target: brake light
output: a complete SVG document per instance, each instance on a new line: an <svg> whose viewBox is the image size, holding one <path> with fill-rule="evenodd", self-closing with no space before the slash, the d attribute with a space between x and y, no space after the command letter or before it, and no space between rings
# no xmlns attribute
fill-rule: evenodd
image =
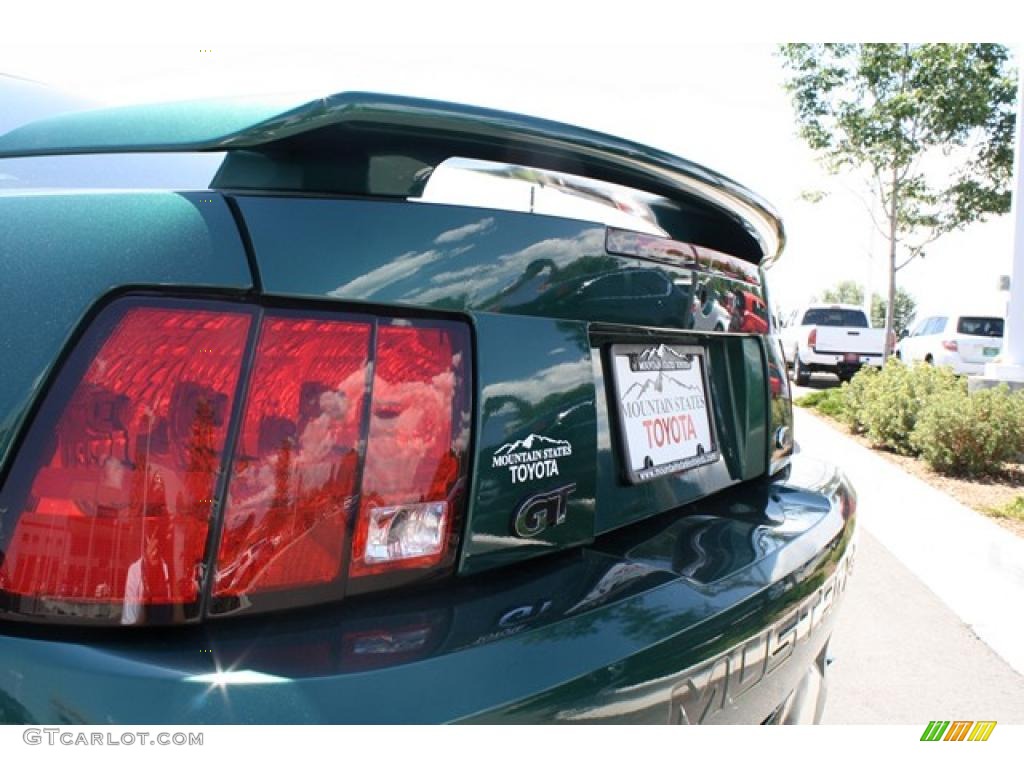
<svg viewBox="0 0 1024 768"><path fill-rule="evenodd" d="M160 623L196 620L201 616L306 604L422 578L449 570L454 563L467 468L468 419L468 331L463 324L438 321L386 321L367 316L258 310L237 305L128 299L113 304L91 325L48 394L0 493L0 505L13 513L0 518L0 615L98 623Z"/></svg>
<svg viewBox="0 0 1024 768"><path fill-rule="evenodd" d="M942 347L948 351L954 352L958 352L958 345L957 341L953 340L946 340L942 341Z"/></svg>
<svg viewBox="0 0 1024 768"><path fill-rule="evenodd" d="M332 582L339 576L348 518L354 494L369 360L371 323L269 316L262 324L240 437L235 447L213 590L214 597L237 596L286 587Z"/></svg>
<svg viewBox="0 0 1024 768"><path fill-rule="evenodd" d="M123 623L181 619L197 614L201 571L218 470L220 466L251 318L247 312L134 306L99 333L83 341L83 349L97 344L96 335L106 336L91 360L74 360L70 367L85 367L59 412L50 411L49 429L36 429L36 442L21 453L36 453L35 470L15 464L0 504L18 514L13 531L4 536L0 581L7 603L30 613L58 613L72 616L107 615L115 605ZM20 505L11 502L12 488L27 479Z"/></svg>
<svg viewBox="0 0 1024 768"><path fill-rule="evenodd" d="M452 335L433 329L387 327L379 333L361 507L354 540L351 573L353 577L378 574L402 568L435 566L454 551L447 546L456 494L461 491L459 469L468 436L454 431L458 426L451 413L456 391L456 373L464 353L454 346Z"/></svg>
<svg viewBox="0 0 1024 768"><path fill-rule="evenodd" d="M611 254L670 263L676 265L720 272L751 285L760 285L760 278L757 266L734 256L705 247L648 234L608 227L606 231L605 248Z"/></svg>
<svg viewBox="0 0 1024 768"><path fill-rule="evenodd" d="M817 328L812 328L808 336L807 343L811 350L816 352Z"/></svg>

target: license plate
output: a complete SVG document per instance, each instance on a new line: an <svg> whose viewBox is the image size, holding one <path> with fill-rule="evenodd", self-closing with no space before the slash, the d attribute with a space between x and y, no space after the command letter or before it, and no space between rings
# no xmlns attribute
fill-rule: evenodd
<svg viewBox="0 0 1024 768"><path fill-rule="evenodd" d="M641 345L612 345L611 355L621 448L627 476L632 483L639 483L716 461L720 456L710 407L706 356L703 347L669 344Z"/></svg>
<svg viewBox="0 0 1024 768"><path fill-rule="evenodd" d="M985 347L983 350L983 355L986 357L994 357L999 353L999 348L993 347Z"/></svg>
<svg viewBox="0 0 1024 768"><path fill-rule="evenodd" d="M859 355L855 353L844 353L844 363L858 363L860 360Z"/></svg>

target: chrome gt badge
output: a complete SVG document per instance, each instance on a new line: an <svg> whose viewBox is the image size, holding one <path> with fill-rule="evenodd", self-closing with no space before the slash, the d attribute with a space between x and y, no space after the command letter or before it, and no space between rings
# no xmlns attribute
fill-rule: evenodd
<svg viewBox="0 0 1024 768"><path fill-rule="evenodd" d="M568 496L577 488L574 482L553 490L538 494L530 497L520 504L514 516L514 529L516 534L523 538L530 538L538 535L547 529L565 523L567 512Z"/></svg>

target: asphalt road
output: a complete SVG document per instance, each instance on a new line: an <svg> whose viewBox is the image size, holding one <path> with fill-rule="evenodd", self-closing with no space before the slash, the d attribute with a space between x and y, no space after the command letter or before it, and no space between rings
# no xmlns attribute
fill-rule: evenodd
<svg viewBox="0 0 1024 768"><path fill-rule="evenodd" d="M860 509L860 536L855 571L834 632L831 650L836 660L830 669L829 694L823 722L831 724L921 724L934 719L996 720L1005 723L1024 723L1024 678L981 640L954 610L936 595L918 575L879 541L864 522L865 518L879 519L877 511ZM815 390L838 386L836 377L815 373L808 387L793 387L794 399ZM816 445L812 432L797 430L796 438L802 450L811 453L835 452L824 445ZM1020 611L1022 606L1003 605L1003 610ZM862 502L870 502L870 494L862 494Z"/></svg>
<svg viewBox="0 0 1024 768"><path fill-rule="evenodd" d="M920 724L922 728L930 720L996 720L1001 723L1024 723L1024 678L991 650L944 603L862 526L853 576L833 634L831 651L836 660L830 668L829 691L823 722L827 724Z"/></svg>

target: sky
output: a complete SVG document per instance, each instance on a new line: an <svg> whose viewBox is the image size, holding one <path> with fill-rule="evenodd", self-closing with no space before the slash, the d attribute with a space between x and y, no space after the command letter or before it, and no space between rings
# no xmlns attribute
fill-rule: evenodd
<svg viewBox="0 0 1024 768"><path fill-rule="evenodd" d="M772 43L658 45L627 35L615 47L580 36L556 44L550 38L506 36L484 42L431 42L431 35L395 38L378 34L371 40L355 35L338 44L287 45L260 48L177 46L81 48L73 46L18 48L5 46L0 52L0 71L50 83L104 103L116 104L276 92L368 90L448 100L520 112L597 129L666 150L724 173L764 196L780 211L789 236L785 253L768 275L774 300L782 309L793 309L845 278L870 283L871 290L884 294L886 283L886 242L874 230L858 192L861 187L854 176L829 176L797 135L792 106L782 87L783 70ZM946 236L898 275L898 282L917 298L920 314L956 310L1003 312L1006 296L997 292L998 276L1010 273L1012 237L1009 215ZM821 202L811 203L801 196L805 191L826 192Z"/></svg>

